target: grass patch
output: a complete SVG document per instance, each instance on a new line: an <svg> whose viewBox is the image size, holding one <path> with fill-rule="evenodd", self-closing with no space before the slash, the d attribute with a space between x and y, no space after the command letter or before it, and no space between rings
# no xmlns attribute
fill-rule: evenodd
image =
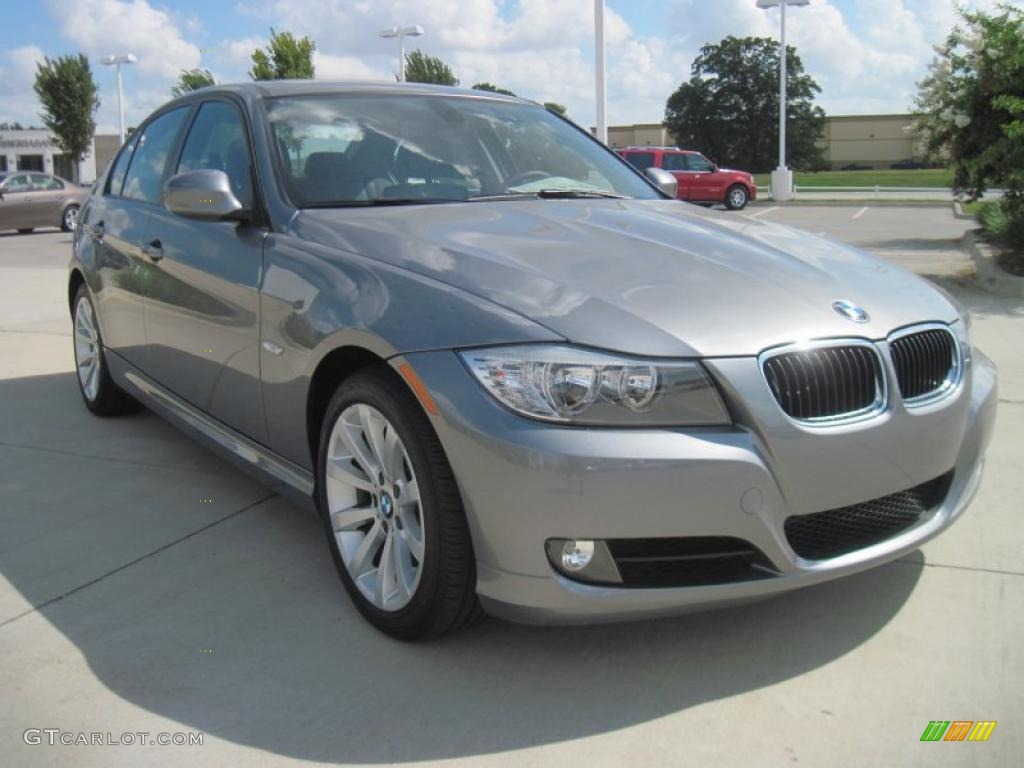
<svg viewBox="0 0 1024 768"><path fill-rule="evenodd" d="M964 204L965 211L974 215L984 231L986 239L999 246L1003 249L997 258L999 265L1006 271L1019 276L1024 276L1024 218L1013 218L1003 203L998 201L979 201Z"/></svg>
<svg viewBox="0 0 1024 768"><path fill-rule="evenodd" d="M952 187L953 172L946 169L890 170L850 171L795 172L796 187L809 189L816 187L894 187L933 188L938 189ZM759 174L755 176L758 188L770 188L770 174Z"/></svg>

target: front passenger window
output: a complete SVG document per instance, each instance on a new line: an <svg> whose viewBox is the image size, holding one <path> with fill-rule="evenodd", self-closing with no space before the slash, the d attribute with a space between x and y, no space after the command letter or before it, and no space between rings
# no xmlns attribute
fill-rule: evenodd
<svg viewBox="0 0 1024 768"><path fill-rule="evenodd" d="M122 192L122 196L160 205L162 204L162 182L167 160L188 111L188 107L181 107L161 115L145 127L132 157Z"/></svg>
<svg viewBox="0 0 1024 768"><path fill-rule="evenodd" d="M244 126L239 112L228 103L221 101L205 102L200 108L187 137L176 173L206 169L223 171L229 178L233 192L243 207L249 210L253 209L253 197L250 155Z"/></svg>

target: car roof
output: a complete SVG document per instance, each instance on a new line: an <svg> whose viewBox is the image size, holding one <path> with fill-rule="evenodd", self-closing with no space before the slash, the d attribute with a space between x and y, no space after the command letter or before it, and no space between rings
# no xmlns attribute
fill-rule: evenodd
<svg viewBox="0 0 1024 768"><path fill-rule="evenodd" d="M404 83L381 81L353 81L284 79L280 80L233 83L205 87L187 94L180 98L211 95L217 93L231 93L268 98L284 96L360 93L422 95L427 94L471 97L528 104L536 103L521 98L488 91L420 83Z"/></svg>

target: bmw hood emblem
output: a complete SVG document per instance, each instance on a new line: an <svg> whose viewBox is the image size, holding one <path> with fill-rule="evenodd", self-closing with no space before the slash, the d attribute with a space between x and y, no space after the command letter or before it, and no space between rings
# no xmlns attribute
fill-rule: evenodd
<svg viewBox="0 0 1024 768"><path fill-rule="evenodd" d="M837 300L832 303L832 308L841 316L853 322L860 323L865 323L869 321L870 317L866 310L858 305L846 300Z"/></svg>

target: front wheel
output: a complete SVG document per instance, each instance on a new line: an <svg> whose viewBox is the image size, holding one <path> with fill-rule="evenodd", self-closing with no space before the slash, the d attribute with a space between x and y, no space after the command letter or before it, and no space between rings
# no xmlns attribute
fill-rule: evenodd
<svg viewBox="0 0 1024 768"><path fill-rule="evenodd" d="M468 624L481 613L476 595L475 563L465 514L453 474L433 427L411 392L389 369L382 367L360 371L343 382L329 404L319 442L317 499L333 559L346 590L362 615L378 629L398 639L409 640L440 635Z"/></svg>
<svg viewBox="0 0 1024 768"><path fill-rule="evenodd" d="M76 227L79 208L78 205L73 204L68 206L63 210L61 225L61 229L66 232L73 231Z"/></svg>
<svg viewBox="0 0 1024 768"><path fill-rule="evenodd" d="M731 187L727 192L725 203L728 210L741 210L746 207L749 199L749 194L747 190L744 186L738 184Z"/></svg>

